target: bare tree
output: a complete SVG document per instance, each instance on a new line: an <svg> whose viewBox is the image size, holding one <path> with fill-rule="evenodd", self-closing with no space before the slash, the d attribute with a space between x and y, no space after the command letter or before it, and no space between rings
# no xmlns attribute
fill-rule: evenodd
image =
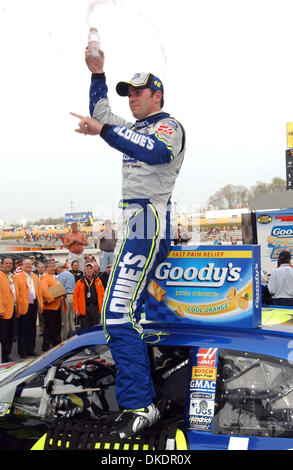
<svg viewBox="0 0 293 470"><path fill-rule="evenodd" d="M240 185L238 186L229 184L224 187L220 189L213 195L209 198L208 203L208 208L213 209L230 209L239 207L243 207L247 204L248 198L248 189L244 186Z"/></svg>
<svg viewBox="0 0 293 470"><path fill-rule="evenodd" d="M270 183L258 181L250 189L242 185L235 185L229 184L221 188L208 198L208 209L229 209L246 207L248 203L248 199L252 197L278 192L286 190L286 181L279 177L274 177Z"/></svg>
<svg viewBox="0 0 293 470"><path fill-rule="evenodd" d="M269 194L287 190L286 189L286 181L279 177L274 177L271 182L272 183L268 183L257 181L255 185L250 188L250 197L254 197Z"/></svg>

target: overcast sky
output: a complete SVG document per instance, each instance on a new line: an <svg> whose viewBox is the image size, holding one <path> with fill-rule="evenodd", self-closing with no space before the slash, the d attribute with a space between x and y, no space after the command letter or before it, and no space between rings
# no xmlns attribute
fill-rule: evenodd
<svg viewBox="0 0 293 470"><path fill-rule="evenodd" d="M122 155L110 147L99 137L84 136L74 133L76 122L69 111L88 115L88 93L91 75L84 62L89 24L99 27L101 44L106 56L105 68L113 112L131 120L127 98L120 98L115 91L116 82L130 79L136 72L149 71L161 77L165 90L165 110L182 122L188 135L186 157L173 197L178 204L187 204L191 207L204 207L210 195L227 184L251 186L257 181L270 182L274 176L285 177L286 122L293 122L292 89L292 28L293 0L188 0L160 2L156 0L92 0L1 0L0 14L1 72L0 100L1 106L1 152L0 219L10 223L52 216L59 217L70 211L93 211L95 216L110 216L120 197Z"/></svg>

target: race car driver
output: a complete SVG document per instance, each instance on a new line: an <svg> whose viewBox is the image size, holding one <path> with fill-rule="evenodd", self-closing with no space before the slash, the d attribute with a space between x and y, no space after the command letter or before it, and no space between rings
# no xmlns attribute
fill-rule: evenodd
<svg viewBox="0 0 293 470"><path fill-rule="evenodd" d="M123 153L122 172L122 200L119 205L123 210L123 223L118 238L112 270L109 278L102 311L105 334L117 367L116 382L117 401L123 410L116 420L113 434L121 438L130 437L160 419L160 413L154 402L155 395L146 344L142 329L139 323L147 287L156 267L166 256L170 248L170 197L183 161L185 150L185 133L181 124L167 113L163 112L164 92L161 79L149 73L138 73L129 81L117 83L116 91L121 96L128 96L130 109L136 121L134 124L112 114L107 95L108 91L104 71L104 53L100 51L100 59L92 59L87 48L85 57L87 65L92 74L90 90L90 113L92 117L85 117L71 113L80 119L78 133L94 135L99 135L112 147Z"/></svg>

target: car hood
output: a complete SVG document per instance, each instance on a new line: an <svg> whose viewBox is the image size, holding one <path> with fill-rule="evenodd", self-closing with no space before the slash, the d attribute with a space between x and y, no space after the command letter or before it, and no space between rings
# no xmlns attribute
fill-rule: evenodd
<svg viewBox="0 0 293 470"><path fill-rule="evenodd" d="M0 384L1 386L1 381L6 378L10 375L14 374L16 371L20 369L26 364L28 365L33 360L28 360L24 361L21 361L5 363L6 364L0 364Z"/></svg>
<svg viewBox="0 0 293 470"><path fill-rule="evenodd" d="M13 402L17 386L26 379L23 377L18 380L12 381L1 386L1 382L5 379L9 378L10 375L14 375L16 371L21 369L24 365L29 364L32 360L13 362L2 364L0 366L0 417L3 417L9 410Z"/></svg>

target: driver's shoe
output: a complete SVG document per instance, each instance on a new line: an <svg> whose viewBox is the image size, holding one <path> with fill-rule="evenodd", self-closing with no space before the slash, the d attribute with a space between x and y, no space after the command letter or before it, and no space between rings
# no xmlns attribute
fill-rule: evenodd
<svg viewBox="0 0 293 470"><path fill-rule="evenodd" d="M145 428L153 424L160 419L160 413L156 405L152 403L152 404L147 407L139 409L131 410L125 410L116 418L114 426L116 428L110 432L111 436L115 437L116 434L120 439L124 439L132 436L136 434Z"/></svg>

